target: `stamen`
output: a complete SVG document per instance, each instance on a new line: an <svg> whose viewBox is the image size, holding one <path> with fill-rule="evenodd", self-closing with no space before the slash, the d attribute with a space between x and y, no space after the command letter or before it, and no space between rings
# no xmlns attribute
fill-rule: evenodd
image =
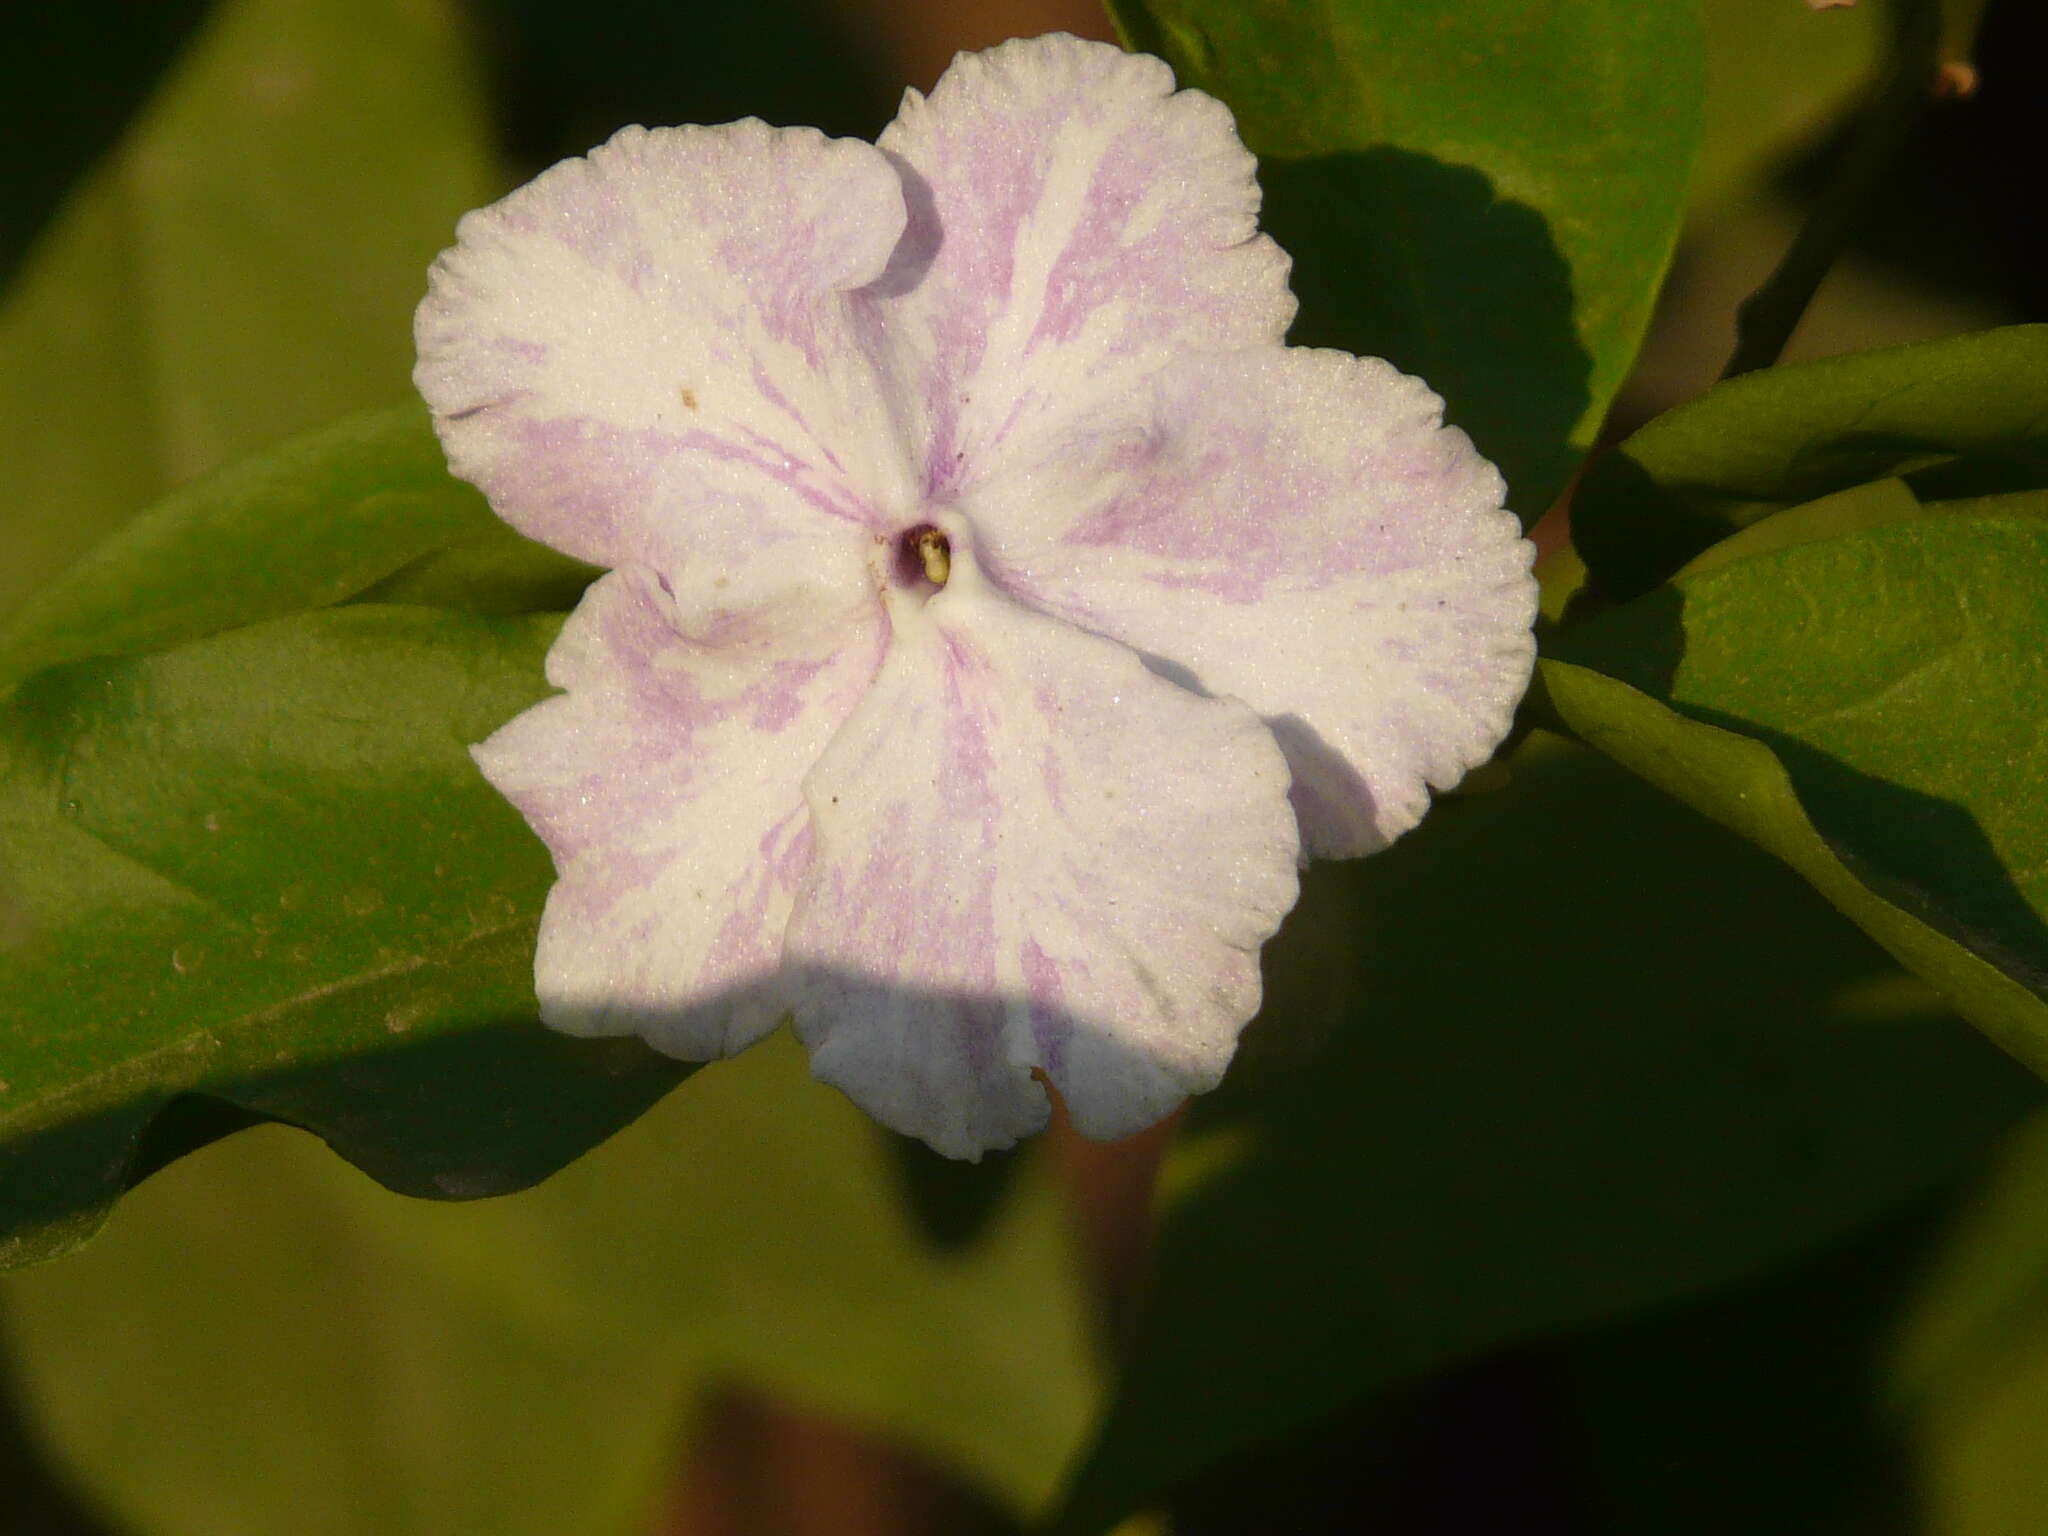
<svg viewBox="0 0 2048 1536"><path fill-rule="evenodd" d="M950 574L950 544L945 532L928 525L913 531L910 537L926 578L936 586L945 586Z"/></svg>

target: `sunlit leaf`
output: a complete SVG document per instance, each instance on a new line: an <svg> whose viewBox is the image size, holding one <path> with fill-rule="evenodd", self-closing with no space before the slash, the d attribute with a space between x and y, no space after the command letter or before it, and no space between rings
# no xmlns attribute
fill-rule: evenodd
<svg viewBox="0 0 2048 1536"><path fill-rule="evenodd" d="M543 1029L533 1017L531 954L540 901L553 875L544 849L472 765L464 749L545 692L539 664L554 623L375 605L317 611L241 628L158 655L77 663L40 672L0 711L0 1081L0 1262L24 1262L63 1248L94 1227L131 1175L174 1150L136 1146L151 1121L181 1094L199 1094L315 1129L384 1182L418 1194L475 1195L518 1187L551 1172L641 1110L687 1070L630 1041L578 1042Z"/></svg>
<svg viewBox="0 0 2048 1536"><path fill-rule="evenodd" d="M0 691L48 665L87 658L131 655L172 646L237 626L357 598L514 613L571 607L590 572L520 537L499 521L474 489L450 476L422 405L414 404L354 416L193 482L130 523L28 601L0 630Z"/></svg>
<svg viewBox="0 0 2048 1536"><path fill-rule="evenodd" d="M1788 507L1885 477L1910 475L1923 499L2048 487L2048 326L2018 326L1764 370L1729 381L1646 425L1593 465L1573 497L1573 534L1600 591L1614 600L1639 596L1717 540Z"/></svg>
<svg viewBox="0 0 2048 1536"><path fill-rule="evenodd" d="M1543 673L1551 703L1584 739L1785 859L2008 1050L2048 1074L2048 798L2041 794L2041 766L2048 751L2048 496L2022 494L1968 502L1718 564L1555 637Z"/></svg>

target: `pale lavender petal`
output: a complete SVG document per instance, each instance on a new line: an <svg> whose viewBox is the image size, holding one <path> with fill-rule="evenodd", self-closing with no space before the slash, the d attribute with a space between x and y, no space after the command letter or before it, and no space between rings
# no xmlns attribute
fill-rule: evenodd
<svg viewBox="0 0 2048 1536"><path fill-rule="evenodd" d="M690 1060L734 1052L792 1012L818 1071L887 1123L962 1157L1010 1144L1045 1121L1049 1080L1089 1136L1131 1133L1218 1079L1258 1001L1257 953L1293 900L1300 853L1367 852L1400 832L1502 737L1531 666L1529 553L1487 467L1422 385L1377 362L1285 349L1287 258L1257 232L1254 168L1221 104L1174 86L1160 62L1060 36L965 56L872 147L757 123L626 132L464 221L418 312L419 381L452 462L522 532L608 567L548 657L551 698L476 748L477 762L547 841L560 873L543 918L535 975L545 1020L575 1034L633 1033Z"/></svg>
<svg viewBox="0 0 2048 1536"><path fill-rule="evenodd" d="M545 908L536 963L536 985L545 1022L575 1035L638 1033L669 1054L696 1061L732 1053L775 1026L786 1006L778 980L782 934L811 842L800 782L875 674L887 633L880 606L856 579L854 600L829 570L729 609L715 580L673 596L666 580L639 567L602 577L586 595L548 656L548 680L568 691L521 714L473 751L481 768L550 846L559 875Z"/></svg>
<svg viewBox="0 0 2048 1536"><path fill-rule="evenodd" d="M1266 717L1289 757L1306 845L1317 857L1371 852L1415 823L1428 807L1428 787L1448 788L1501 741L1533 667L1531 549L1502 505L1502 481L1460 432L1440 425L1441 403L1424 385L1381 362L1333 352L1275 348L1184 360L1126 406L1020 460L962 504L978 529L986 569L1023 600L1137 648L1163 673L1213 695L1241 698Z"/></svg>
<svg viewBox="0 0 2048 1536"><path fill-rule="evenodd" d="M535 539L601 565L647 564L674 574L710 551L784 561L810 559L809 540L873 522L908 494L908 466L879 402L874 371L854 333L847 294L881 273L905 226L899 177L875 146L747 121L720 126L623 130L587 157L568 160L458 225L458 243L437 261L415 325L420 357L415 375L456 473L481 487L500 516Z"/></svg>
<svg viewBox="0 0 2048 1536"><path fill-rule="evenodd" d="M1156 59L1057 34L959 56L927 100L913 92L879 143L902 167L912 217L902 247L884 279L862 297L876 354L892 371L906 440L922 454L927 498L945 502L1021 446L1116 399L1179 351L1279 342L1294 313L1286 257L1256 230L1256 168L1223 104L1197 91L1175 92L1171 70Z"/></svg>
<svg viewBox="0 0 2048 1536"><path fill-rule="evenodd" d="M1284 760L1265 727L1241 704L1203 698L1158 678L1125 648L1018 607L979 579L960 530L950 583L926 604L910 598L892 608L894 635L882 673L805 783L813 824L813 861L790 922L785 956L802 983L795 1018L818 1073L884 1122L957 1157L1008 1145L1043 1124L1048 1108L1034 1067L1059 1088L1083 1134L1111 1138L1143 1128L1218 1079L1259 996L1257 951L1295 898L1297 841Z"/></svg>

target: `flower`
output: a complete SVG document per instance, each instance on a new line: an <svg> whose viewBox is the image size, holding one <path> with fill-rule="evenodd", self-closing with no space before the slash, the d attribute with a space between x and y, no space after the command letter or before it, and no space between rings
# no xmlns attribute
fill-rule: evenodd
<svg viewBox="0 0 2048 1536"><path fill-rule="evenodd" d="M1283 345L1294 309L1285 254L1257 232L1255 166L1221 103L1175 85L1159 60L1057 35L961 56L927 99L912 92L877 146L748 122L625 131L462 221L418 312L418 379L453 467L522 533L604 568L547 657L552 696L475 748L476 762L548 843L559 871L540 926L535 982L545 1022L576 1034L636 1033L685 1060L733 1054L791 1016L818 1073L885 1122L957 1157L1007 1145L1045 1123L1049 1079L1084 1135L1126 1135L1218 1080L1259 997L1258 952L1296 898L1298 859L1376 850L1499 743L1532 665L1530 560L1493 468L1440 419L1441 401L1384 362Z"/></svg>

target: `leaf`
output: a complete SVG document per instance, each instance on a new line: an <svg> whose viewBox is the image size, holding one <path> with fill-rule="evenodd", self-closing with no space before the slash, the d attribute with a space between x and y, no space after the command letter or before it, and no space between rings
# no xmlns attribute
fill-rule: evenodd
<svg viewBox="0 0 2048 1536"><path fill-rule="evenodd" d="M165 489L288 434L406 393L413 354L408 323L434 253L450 241L455 217L492 195L482 111L446 7L438 0L228 0L218 6L121 145L78 189L34 251L0 313L0 458L9 468L9 504L0 528L11 558L0 566L0 613Z"/></svg>
<svg viewBox="0 0 2048 1536"><path fill-rule="evenodd" d="M1780 0L1709 0L1702 6L1708 79L1702 148L1692 190L1693 203L1708 213L1761 180L1787 152L1808 149L1870 78L1882 52L1886 17L1881 7L1869 4L1820 12Z"/></svg>
<svg viewBox="0 0 2048 1536"><path fill-rule="evenodd" d="M1719 565L1554 637L1543 673L1552 705L1588 742L1783 858L2006 1049L2048 1074L2048 802L2041 794L2040 766L2048 743L2048 496L1997 498Z"/></svg>
<svg viewBox="0 0 2048 1536"><path fill-rule="evenodd" d="M1822 1536L1900 1536L1937 1531L1955 1536L2034 1536L2047 1493L2048 1416L2048 1234L2039 1217L2048 1194L2048 1121L2036 1115L1955 1186L1871 1235L1761 1286L1684 1312L1571 1339L1555 1351L1562 1422L1587 1488L1580 1505L1601 1515L1588 1529L1624 1536L1651 1529L1672 1536L1714 1536L1750 1525L1757 1509L1769 1508L1774 1527Z"/></svg>
<svg viewBox="0 0 2048 1536"><path fill-rule="evenodd" d="M29 246L73 184L109 148L203 18L207 0L162 0L147 7L124 6L117 0L76 0L67 6L17 7L11 21L9 51L0 58L0 142L35 145L36 153L13 154L0 161L0 288L4 288Z"/></svg>
<svg viewBox="0 0 2048 1536"><path fill-rule="evenodd" d="M237 626L358 598L513 612L566 608L575 602L590 570L522 538L495 517L479 493L450 476L423 406L414 404L358 415L203 478L131 522L27 603L0 631L0 690L55 663L160 650Z"/></svg>
<svg viewBox="0 0 2048 1536"><path fill-rule="evenodd" d="M1427 381L1449 401L1448 414L1506 474L1512 503L1532 523L1561 491L1633 360L1675 240L1701 123L1702 49L1696 6L1685 0L1512 0L1472 7L1419 6L1399 0L1338 0L1318 6L1242 5L1230 0L1113 0L1110 9L1131 45L1167 57L1183 82L1223 98L1260 163L1266 227L1295 260L1295 288L1304 308L1293 340L1383 356Z"/></svg>
<svg viewBox="0 0 2048 1536"><path fill-rule="evenodd" d="M0 632L0 687L55 663L164 649L236 626L358 598L513 613L572 607L591 569L525 540L500 521L473 488L451 477L425 411L417 402L351 417L195 481L127 525L27 603Z"/></svg>
<svg viewBox="0 0 2048 1536"><path fill-rule="evenodd" d="M381 1181L411 1193L463 1197L514 1189L550 1173L634 1116L688 1070L630 1041L574 1041L536 1023L529 971L539 903L553 876L544 849L468 761L465 748L544 692L539 663L555 624L403 607L363 606L301 614L227 632L157 656L83 662L38 673L0 713L0 1265L47 1257L88 1235L130 1178L179 1148L137 1149L146 1126L180 1095L196 1094L314 1129Z"/></svg>
<svg viewBox="0 0 2048 1536"><path fill-rule="evenodd" d="M849 1103L807 1076L801 1051L784 1036L708 1072L543 1187L462 1207L401 1201L370 1186L303 1137L267 1129L208 1150L139 1189L91 1249L6 1282L14 1345L43 1426L70 1472L151 1536L409 1536L464 1531L555 1536L644 1531L699 1399L736 1379L880 1429L961 1471L1020 1513L1043 1501L1084 1429L1098 1390L1087 1309L1060 1203L1042 1165L1031 1166L981 1237L953 1254L927 1248L898 1199L884 1138Z"/></svg>
<svg viewBox="0 0 2048 1536"><path fill-rule="evenodd" d="M1617 601L1641 595L1717 540L1793 505L1889 476L1913 476L1922 499L2048 487L2048 326L2017 326L1765 370L1722 383L1700 398L1656 418L1591 466L1573 498L1573 535L1601 593Z"/></svg>
<svg viewBox="0 0 2048 1536"><path fill-rule="evenodd" d="M1928 510L1903 479L1890 478L1852 487L1784 511L1753 524L1721 540L1688 562L1676 575L1677 580L1696 577L1741 560L1802 544L1842 536L1889 523L1926 516Z"/></svg>
<svg viewBox="0 0 2048 1536"><path fill-rule="evenodd" d="M1972 1176L1874 1231L1757 1286L1677 1312L1577 1336L1548 1351L1557 1389L1557 1418L1588 1536L1719 1536L1754 1526L1758 1510L1770 1510L1770 1528L1810 1536L1924 1536L1922 1501L1905 1428L1882 1391L1891 1337L1917 1285L1940 1227L1981 1178Z"/></svg>
<svg viewBox="0 0 2048 1536"><path fill-rule="evenodd" d="M1117 1399L1053 1529L1095 1533L1158 1492L1354 1401L1502 1345L1701 1297L1816 1252L1943 1181L2038 1097L2038 1085L1972 1036L1785 869L1586 751L1539 733L1511 759L1508 788L1446 802L1413 834L1363 864L1314 867L1304 902L1267 955L1268 1002L1229 1080L1197 1108L1164 1182L1155 1293Z"/></svg>

